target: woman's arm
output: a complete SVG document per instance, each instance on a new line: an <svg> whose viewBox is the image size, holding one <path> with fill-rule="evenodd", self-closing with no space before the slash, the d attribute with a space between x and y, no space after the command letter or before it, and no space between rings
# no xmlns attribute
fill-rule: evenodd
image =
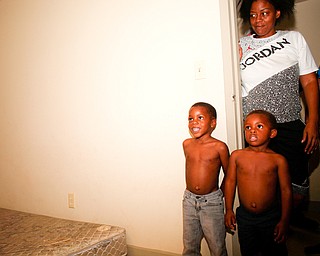
<svg viewBox="0 0 320 256"><path fill-rule="evenodd" d="M306 121L306 125L303 136L302 143L306 142L305 152L309 154L313 152L319 145L319 130L318 126L319 120L319 90L316 75L314 72L308 74L300 76L300 80L305 97L306 102L308 111L308 116Z"/></svg>

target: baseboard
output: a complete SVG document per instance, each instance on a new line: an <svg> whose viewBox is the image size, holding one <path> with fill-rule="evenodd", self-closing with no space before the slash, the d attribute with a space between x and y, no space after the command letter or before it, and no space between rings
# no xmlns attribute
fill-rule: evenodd
<svg viewBox="0 0 320 256"><path fill-rule="evenodd" d="M137 246L128 245L127 248L128 253L127 256L179 256L182 254L178 254L167 252L156 250L154 250L146 248L137 247Z"/></svg>

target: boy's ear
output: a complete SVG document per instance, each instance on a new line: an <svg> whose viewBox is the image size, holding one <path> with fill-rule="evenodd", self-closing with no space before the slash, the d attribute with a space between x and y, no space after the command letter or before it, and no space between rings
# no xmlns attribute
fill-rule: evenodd
<svg viewBox="0 0 320 256"><path fill-rule="evenodd" d="M277 136L277 130L276 129L272 129L271 131L270 138L273 138Z"/></svg>
<svg viewBox="0 0 320 256"><path fill-rule="evenodd" d="M215 118L211 120L211 126L214 130L216 126L216 119Z"/></svg>

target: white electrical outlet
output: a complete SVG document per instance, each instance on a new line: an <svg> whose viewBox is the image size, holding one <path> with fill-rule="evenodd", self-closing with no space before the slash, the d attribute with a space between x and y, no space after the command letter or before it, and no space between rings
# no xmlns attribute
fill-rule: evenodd
<svg viewBox="0 0 320 256"><path fill-rule="evenodd" d="M68 193L68 204L69 208L75 208L75 198L74 193Z"/></svg>

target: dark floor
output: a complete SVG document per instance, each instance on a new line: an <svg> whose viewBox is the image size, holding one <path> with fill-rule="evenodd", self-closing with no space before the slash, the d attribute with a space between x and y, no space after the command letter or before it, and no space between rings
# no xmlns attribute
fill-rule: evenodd
<svg viewBox="0 0 320 256"><path fill-rule="evenodd" d="M288 244L289 256L305 256L304 249L307 246L313 245L319 243L320 243L320 228L314 231L309 231L302 229L294 227L291 227L288 239ZM310 202L307 208L306 209L306 216L310 217L312 219L317 220L320 224L320 202ZM319 254L311 254L309 255L316 256L320 256L320 252Z"/></svg>

